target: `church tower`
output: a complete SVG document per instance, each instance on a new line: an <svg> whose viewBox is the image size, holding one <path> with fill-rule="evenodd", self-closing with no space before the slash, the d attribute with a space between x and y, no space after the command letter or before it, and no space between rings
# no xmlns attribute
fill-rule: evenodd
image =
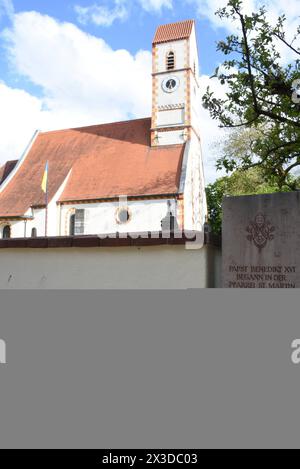
<svg viewBox="0 0 300 469"><path fill-rule="evenodd" d="M198 80L199 70L198 54L195 27L195 22L191 20L159 26L157 30L153 41L152 52L153 61L152 106L151 146L181 144L192 138L192 134L199 138L199 119L197 110L199 105L199 85Z"/></svg>

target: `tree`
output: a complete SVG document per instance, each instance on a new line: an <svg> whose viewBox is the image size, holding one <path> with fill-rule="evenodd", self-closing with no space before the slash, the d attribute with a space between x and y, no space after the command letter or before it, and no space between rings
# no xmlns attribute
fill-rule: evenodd
<svg viewBox="0 0 300 469"><path fill-rule="evenodd" d="M255 153L255 147L258 139L264 138L266 131L261 125L256 127L231 129L227 136L222 141L215 144L215 146L221 156L217 160L216 168L219 170L226 168L228 172L234 170L236 166L242 170L246 170L252 167L260 168L259 174L273 187L277 186L278 190L294 190L299 188L299 178L297 178L295 174L287 174L284 181L279 184L277 174L267 168L264 164L253 163L259 161L259 157Z"/></svg>
<svg viewBox="0 0 300 469"><path fill-rule="evenodd" d="M206 191L208 210L208 221L214 234L221 234L222 222L222 201L225 196L251 195L255 194L270 193L276 192L279 190L277 185L267 182L260 167L244 170L237 170L230 176L226 176L218 179L213 183L207 186Z"/></svg>
<svg viewBox="0 0 300 469"><path fill-rule="evenodd" d="M203 98L203 104L210 112L212 118L220 121L220 127L253 129L251 148L251 153L247 152L240 158L232 155L219 160L219 165L223 166L228 172L237 169L245 170L257 166L261 167L269 180L276 183L281 190L286 186L295 189L295 180L289 176L300 166L300 49L300 25L290 40L285 30L286 22L285 15L280 16L274 26L267 21L267 12L265 7L250 15L243 14L243 0L229 0L227 6L216 13L220 18L230 18L239 28L239 32L231 35L218 43L217 49L228 57L216 71L212 78L216 78L226 89L225 99L220 99L208 88ZM285 57L289 54L292 58L287 65L282 57L283 53Z"/></svg>

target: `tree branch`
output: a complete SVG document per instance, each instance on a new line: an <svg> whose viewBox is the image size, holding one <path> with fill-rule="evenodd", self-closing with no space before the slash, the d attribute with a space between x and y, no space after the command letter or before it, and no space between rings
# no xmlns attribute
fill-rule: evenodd
<svg viewBox="0 0 300 469"><path fill-rule="evenodd" d="M292 164L287 168L285 169L284 174L287 176L290 171L294 168L300 165L300 161L298 159L296 162ZM300 153L299 153L294 156L296 157L300 157Z"/></svg>
<svg viewBox="0 0 300 469"><path fill-rule="evenodd" d="M280 116L272 112L266 111L261 109L259 112L260 115L263 115L279 122L289 124L298 128L300 128L300 122L298 122L291 120L291 119Z"/></svg>
<svg viewBox="0 0 300 469"><path fill-rule="evenodd" d="M225 125L221 125L220 128L236 128L245 127L249 126L257 120L259 116L254 116L256 117L250 120L250 121L238 124Z"/></svg>
<svg viewBox="0 0 300 469"><path fill-rule="evenodd" d="M275 32L274 31L274 35L280 40L288 47L294 52L298 55L300 55L300 51L296 49L283 38L285 37L283 37L279 34Z"/></svg>
<svg viewBox="0 0 300 469"><path fill-rule="evenodd" d="M244 17L238 9L236 9L236 12L240 18L240 22L241 22L244 41L245 50L245 54L250 82L251 91L254 104L254 110L256 114L259 114L259 108L256 95L255 88L254 80L252 72L251 58L250 49L248 43L247 33L246 28Z"/></svg>

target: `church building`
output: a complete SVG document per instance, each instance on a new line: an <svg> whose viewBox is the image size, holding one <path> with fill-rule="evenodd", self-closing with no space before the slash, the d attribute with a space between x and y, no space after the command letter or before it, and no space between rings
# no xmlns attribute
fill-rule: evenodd
<svg viewBox="0 0 300 469"><path fill-rule="evenodd" d="M8 161L0 170L0 238L20 238L124 233L155 232L161 231L163 221L168 213L175 217L175 226L183 230L203 231L207 211L200 137L201 125L198 114L200 105L199 86L199 69L195 22L189 20L177 23L159 26L154 37L152 47L152 115L148 118L61 130L35 133L24 153L18 161ZM42 184L45 167L48 167L47 192L43 193Z"/></svg>

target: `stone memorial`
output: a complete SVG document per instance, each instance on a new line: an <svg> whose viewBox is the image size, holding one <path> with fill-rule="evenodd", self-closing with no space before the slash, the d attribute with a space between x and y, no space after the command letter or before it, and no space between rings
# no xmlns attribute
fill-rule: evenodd
<svg viewBox="0 0 300 469"><path fill-rule="evenodd" d="M300 190L299 192L281 193L247 196L225 197L223 201L222 254L222 283L224 288L300 288Z"/></svg>

